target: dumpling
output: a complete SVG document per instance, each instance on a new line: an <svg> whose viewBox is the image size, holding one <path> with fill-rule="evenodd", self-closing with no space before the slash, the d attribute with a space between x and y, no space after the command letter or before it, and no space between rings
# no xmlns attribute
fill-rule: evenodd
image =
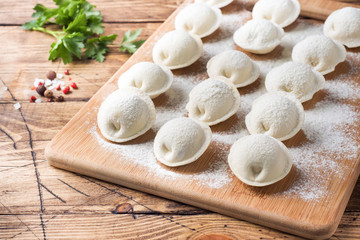
<svg viewBox="0 0 360 240"><path fill-rule="evenodd" d="M253 61L245 54L239 51L233 50L229 50L221 53L213 57L208 61L207 66L207 72L210 77L216 78L221 77L226 79L232 82L237 88L241 87L246 86L254 82L260 76L260 71L258 65Z"/></svg>
<svg viewBox="0 0 360 240"><path fill-rule="evenodd" d="M272 92L281 91L293 94L300 102L304 102L311 99L316 92L323 88L325 84L325 80L324 76L307 65L301 63L291 62L287 62L278 67L274 68L266 75L265 82L265 86L268 92Z"/></svg>
<svg viewBox="0 0 360 240"><path fill-rule="evenodd" d="M176 31L171 31L162 36L162 37L155 45L153 49L152 55L154 62L160 65L164 65L171 69L177 69L189 66L190 65L199 59L202 53L203 45L201 40L198 36L190 34L183 30L174 30Z"/></svg>
<svg viewBox="0 0 360 240"><path fill-rule="evenodd" d="M170 120L161 127L154 139L154 153L158 161L164 164L171 167L179 166L191 163L198 159L206 150L211 142L212 134L210 127L205 124L184 117Z"/></svg>
<svg viewBox="0 0 360 240"><path fill-rule="evenodd" d="M250 112L245 116L245 124L250 134L264 134L269 135L281 141L287 140L294 136L302 127L304 120L304 109L300 102L294 97L292 95L281 92L274 93L267 93L261 96L254 101Z"/></svg>
<svg viewBox="0 0 360 240"><path fill-rule="evenodd" d="M220 8L224 7L228 5L232 2L234 1L232 0L195 0L195 3L206 3L213 7Z"/></svg>
<svg viewBox="0 0 360 240"><path fill-rule="evenodd" d="M240 95L236 88L230 81L223 79L214 78L210 78L203 81L194 87L189 94L189 101L186 106L186 108L189 113L189 117L195 119L204 123L210 126L214 125L226 120L236 113L240 106Z"/></svg>
<svg viewBox="0 0 360 240"><path fill-rule="evenodd" d="M141 62L134 65L128 70L120 76L118 80L118 84L119 88L128 87L135 87L140 89L146 93L151 97L149 98L154 98L161 94L165 92L170 88L173 81L173 75L171 71L167 67L158 65L151 62Z"/></svg>
<svg viewBox="0 0 360 240"><path fill-rule="evenodd" d="M284 34L284 30L280 27L267 20L263 19L253 19L247 22L234 33L233 38L234 42L240 47L250 52L260 54L265 54L271 52L275 47L279 45Z"/></svg>
<svg viewBox="0 0 360 240"><path fill-rule="evenodd" d="M310 66L315 70L319 72L324 75L333 71L338 63L345 61L346 55L346 51L344 46L323 35L313 35L306 38L295 45L292 52L292 59L294 62L298 62L306 64Z"/></svg>
<svg viewBox="0 0 360 240"><path fill-rule="evenodd" d="M179 12L175 19L175 28L178 30L184 30L192 34L197 35L201 38L205 37L211 34L217 30L220 25L222 16L220 9L211 7L207 4L203 3L197 3L193 4L189 4L183 9Z"/></svg>
<svg viewBox="0 0 360 240"><path fill-rule="evenodd" d="M360 9L351 7L347 7L335 11L331 14L329 16L325 21L323 30L325 35L343 44L349 48L354 48L360 46Z"/></svg>
<svg viewBox="0 0 360 240"><path fill-rule="evenodd" d="M254 4L254 6L252 11L252 15L255 20L260 18L272 21L273 23L277 24L281 27L285 27L289 25L295 21L298 17L300 13L300 5L298 1L299 0L260 0Z"/></svg>
<svg viewBox="0 0 360 240"><path fill-rule="evenodd" d="M131 140L143 134L151 128L155 122L156 116L155 107L152 101L148 95L139 89L132 87L123 88L119 89L112 93L104 100L99 109L97 117L97 121L100 131L105 138L111 141L119 143Z"/></svg>
<svg viewBox="0 0 360 240"><path fill-rule="evenodd" d="M255 135L245 136L236 141L232 146L228 157L228 161L230 168L237 178L246 184L253 186L266 186L279 181L289 174L293 164L293 159L291 153L283 143L269 136L262 134L257 134Z"/></svg>

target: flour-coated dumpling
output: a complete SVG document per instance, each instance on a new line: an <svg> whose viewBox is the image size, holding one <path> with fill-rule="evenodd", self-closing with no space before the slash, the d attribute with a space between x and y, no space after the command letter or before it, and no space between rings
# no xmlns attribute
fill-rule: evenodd
<svg viewBox="0 0 360 240"><path fill-rule="evenodd" d="M210 77L218 78L219 77L224 78L232 82L237 88L246 86L254 82L260 76L260 71L258 65L253 61L245 54L239 51L233 50L227 50L213 57L208 61L207 66L207 72Z"/></svg>
<svg viewBox="0 0 360 240"><path fill-rule="evenodd" d="M284 35L284 30L280 27L270 21L263 19L252 19L247 22L234 33L233 38L234 42L240 47L250 52L260 54L265 54L271 52L274 48L280 44L281 40Z"/></svg>
<svg viewBox="0 0 360 240"><path fill-rule="evenodd" d="M276 92L274 93L267 93L259 97L253 102L251 110L247 115L245 119L246 126L250 134L264 134L269 135L281 141L289 139L295 135L302 127L304 120L304 109L300 102L293 96L289 94L281 92Z"/></svg>
<svg viewBox="0 0 360 240"><path fill-rule="evenodd" d="M300 102L304 102L311 99L315 93L323 88L325 84L325 79L323 75L318 72L314 70L309 66L301 63L293 62L287 62L278 67L274 68L266 75L265 82L265 86L268 92L272 92L281 91L289 93L294 95Z"/></svg>
<svg viewBox="0 0 360 240"><path fill-rule="evenodd" d="M329 16L325 21L323 30L325 35L341 43L350 48L360 47L360 8L346 7L335 11L331 14Z"/></svg>
<svg viewBox="0 0 360 240"><path fill-rule="evenodd" d="M300 5L298 0L260 0L256 2L252 11L252 15L255 20L260 18L272 21L273 23L277 24L281 27L285 27L289 25L295 21L298 17L300 13Z"/></svg>
<svg viewBox="0 0 360 240"><path fill-rule="evenodd" d="M128 70L120 76L118 80L118 84L119 88L128 87L136 87L140 89L146 93L152 98L154 98L168 90L170 88L173 81L173 75L171 71L167 67L163 66L150 62L141 62L134 65Z"/></svg>
<svg viewBox="0 0 360 240"><path fill-rule="evenodd" d="M206 150L211 142L212 134L210 127L205 124L198 122L188 118L183 117L170 120L161 127L154 139L154 153L157 159L158 160L165 165L173 167L188 164L198 159Z"/></svg>
<svg viewBox="0 0 360 240"><path fill-rule="evenodd" d="M179 12L175 19L175 28L178 30L184 30L192 34L197 35L201 38L205 37L211 34L217 30L220 25L222 17L222 13L221 13L220 9L212 7L205 3L196 3L194 4L189 4L183 9Z"/></svg>
<svg viewBox="0 0 360 240"><path fill-rule="evenodd" d="M204 123L210 126L214 125L226 120L236 113L240 106L240 95L235 86L229 81L224 79L216 78L210 78L203 81L194 87L191 91L189 95L189 101L186 106L186 108L189 113L189 117L195 119Z"/></svg>
<svg viewBox="0 0 360 240"><path fill-rule="evenodd" d="M228 161L230 168L235 175L237 177L246 184L253 186L266 186L279 181L285 177L290 171L293 163L293 159L291 153L283 143L272 137L262 134L257 134L255 135L245 136L236 141L232 146L228 157Z"/></svg>
<svg viewBox="0 0 360 240"><path fill-rule="evenodd" d="M198 36L190 34L183 30L174 30L176 31L171 31L162 36L162 37L155 45L153 49L152 55L154 62L160 65L164 65L170 69L177 69L189 66L190 65L199 59L202 53L203 45L201 40Z"/></svg>
<svg viewBox="0 0 360 240"><path fill-rule="evenodd" d="M103 136L110 141L121 143L131 140L143 134L151 128L155 121L156 116L155 107L152 101L148 95L139 89L134 87L126 87L119 89L112 93L104 100L99 109L97 117L98 126Z"/></svg>
<svg viewBox="0 0 360 240"><path fill-rule="evenodd" d="M195 0L195 3L205 3L213 7L220 8L224 7L228 5L232 2L234 1L232 0Z"/></svg>
<svg viewBox="0 0 360 240"><path fill-rule="evenodd" d="M338 63L345 61L346 55L346 50L344 46L323 35L313 35L306 38L295 45L292 52L292 59L294 62L298 62L306 64L310 66L315 70L319 72L324 75L333 71Z"/></svg>

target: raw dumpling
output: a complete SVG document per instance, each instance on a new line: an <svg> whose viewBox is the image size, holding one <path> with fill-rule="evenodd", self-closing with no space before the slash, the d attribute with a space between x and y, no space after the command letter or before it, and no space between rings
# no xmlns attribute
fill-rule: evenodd
<svg viewBox="0 0 360 240"><path fill-rule="evenodd" d="M302 127L304 120L304 109L300 102L294 97L292 95L281 92L277 92L275 93L268 93L261 96L253 102L251 110L248 114L245 119L246 126L250 134L264 134L269 135L281 141L289 139L295 135Z"/></svg>
<svg viewBox="0 0 360 240"><path fill-rule="evenodd" d="M246 184L253 186L266 186L277 182L285 177L290 172L293 162L291 153L283 143L269 136L262 134L255 134L257 135L252 135L241 138L232 145L228 158L228 162L231 170L240 180Z"/></svg>
<svg viewBox="0 0 360 240"><path fill-rule="evenodd" d="M252 11L252 15L255 20L260 18L272 21L273 23L277 24L281 27L285 27L289 25L295 21L298 17L300 13L300 5L298 0L260 0L256 2Z"/></svg>
<svg viewBox="0 0 360 240"><path fill-rule="evenodd" d="M189 95L189 101L186 106L189 113L189 117L200 121L210 126L221 122L226 120L236 113L240 106L240 95L236 88L230 81L223 79L214 78L210 78L203 81L194 87L191 91Z"/></svg>
<svg viewBox="0 0 360 240"><path fill-rule="evenodd" d="M206 3L213 7L220 8L221 8L228 5L232 2L234 1L232 0L195 0L195 3Z"/></svg>
<svg viewBox="0 0 360 240"><path fill-rule="evenodd" d="M275 47L279 45L284 34L284 30L277 25L267 20L263 19L253 19L247 22L234 33L233 39L236 44L245 50L254 53L261 54L265 54L271 52Z"/></svg>
<svg viewBox="0 0 360 240"><path fill-rule="evenodd" d="M206 150L211 142L212 134L210 127L202 123L201 123L185 117L173 119L163 125L158 132L154 140L154 153L157 159L158 160L165 165L173 167L188 164L198 159Z"/></svg>
<svg viewBox="0 0 360 240"><path fill-rule="evenodd" d="M346 55L346 51L344 46L338 43L323 35L313 35L306 38L295 45L292 52L292 59L294 62L298 62L306 64L310 66L315 70L319 72L324 75L333 71L338 63L345 61Z"/></svg>
<svg viewBox="0 0 360 240"><path fill-rule="evenodd" d="M108 96L101 105L97 117L98 126L103 136L110 141L121 143L131 140L143 134L151 128L155 121L156 116L155 107L152 101L148 95L139 89L132 87L125 88L122 88L117 90Z"/></svg>
<svg viewBox="0 0 360 240"><path fill-rule="evenodd" d="M254 82L260 75L260 71L258 65L254 62L245 54L239 51L233 50L228 50L217 55L213 57L208 61L207 66L207 72L209 76L216 78L221 77L226 79L232 82L236 88L246 86Z"/></svg>
<svg viewBox="0 0 360 240"><path fill-rule="evenodd" d="M265 86L268 92L272 92L281 91L290 93L294 95L300 102L304 102L311 99L315 93L324 87L325 83L325 79L323 75L318 72L313 70L307 65L301 63L291 62L287 62L280 66L272 69L266 76L265 81Z"/></svg>
<svg viewBox="0 0 360 240"><path fill-rule="evenodd" d="M184 30L192 34L197 35L201 38L205 37L211 34L217 30L220 25L222 16L220 9L211 7L207 4L203 3L196 3L188 5L183 9L179 12L175 19L175 28L178 30Z"/></svg>
<svg viewBox="0 0 360 240"><path fill-rule="evenodd" d="M177 69L189 66L190 65L199 59L202 53L203 45L201 40L198 36L190 34L183 30L176 30L166 33L155 45L152 54L154 62L160 65L164 65L171 69Z"/></svg>
<svg viewBox="0 0 360 240"><path fill-rule="evenodd" d="M120 76L118 80L118 84L119 88L126 87L136 87L140 89L146 93L152 98L154 98L163 93L169 89L173 81L173 75L171 71L167 67L158 65L151 62L141 62L134 65L128 70Z"/></svg>
<svg viewBox="0 0 360 240"><path fill-rule="evenodd" d="M341 43L350 48L360 47L360 9L351 7L347 7L335 11L327 18L324 24L324 34L332 39Z"/></svg>

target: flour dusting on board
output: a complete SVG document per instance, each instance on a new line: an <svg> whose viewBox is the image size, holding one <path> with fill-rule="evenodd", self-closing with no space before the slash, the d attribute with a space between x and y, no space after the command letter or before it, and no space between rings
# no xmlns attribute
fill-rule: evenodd
<svg viewBox="0 0 360 240"><path fill-rule="evenodd" d="M302 131L308 141L292 146L288 146L293 156L297 177L295 181L290 188L277 194L292 198L300 198L307 201L319 201L331 193L325 183L330 178L343 178L347 172L340 160L345 158L349 161L356 161L358 157L358 147L352 137L351 131L357 131L350 127L359 117L359 112L352 106L341 101L345 99L349 102L358 102L360 93L359 85L348 80L360 72L359 66L352 63L351 59L360 59L360 53L348 52L347 58L348 72L336 75L326 81L325 89L321 91L324 96L319 101L308 108L305 102L305 120ZM213 142L216 146L216 161L210 165L208 169L194 174L181 174L164 167L156 161L153 152L153 140L138 144L128 144L124 145L111 143L100 137L95 124L91 129L91 133L103 148L117 153L155 173L166 181L166 178L177 178L195 180L201 185L214 189L225 188L233 181L238 181L231 172L227 164L228 147L241 137L248 135L244 121L246 114L250 111L252 102L258 97L265 93L264 80L267 73L273 68L291 60L291 53L293 46L307 36L322 33L322 25L311 24L302 20L298 20L291 29L287 30L281 44L281 53L272 59L254 59L262 71L256 89L241 95L241 106L236 115L236 122L226 130L220 132L213 129ZM208 59L221 52L235 48L232 38L232 33L250 18L250 13L244 11L239 14L224 14L220 29L209 39L204 41L204 52L199 61L199 68L197 72L182 74L175 74L173 86L165 93L166 101L160 105L156 106L157 118L152 130L156 133L163 124L172 119L186 115L185 106L188 100L188 94L195 85L206 78L201 72L205 72Z"/></svg>

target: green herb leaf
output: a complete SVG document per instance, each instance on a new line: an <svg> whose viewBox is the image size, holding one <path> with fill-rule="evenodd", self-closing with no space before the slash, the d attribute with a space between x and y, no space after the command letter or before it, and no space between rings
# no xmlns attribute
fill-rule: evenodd
<svg viewBox="0 0 360 240"><path fill-rule="evenodd" d="M37 27L41 27L40 26L37 20L38 19L32 19L34 20L31 20L22 25L22 28L28 30L32 30Z"/></svg>
<svg viewBox="0 0 360 240"><path fill-rule="evenodd" d="M90 34L91 36L91 32L90 32L86 29L88 28L87 25L86 15L83 13L79 13L71 23L70 21L70 23L65 30L65 32L71 33L76 32L80 32L84 34Z"/></svg>
<svg viewBox="0 0 360 240"><path fill-rule="evenodd" d="M102 17L101 15L91 14L93 15L88 14L87 17L87 24L91 31L92 32L96 34L103 34L104 32L104 28L102 24Z"/></svg>
<svg viewBox="0 0 360 240"><path fill-rule="evenodd" d="M72 62L74 54L77 58L81 59L81 49L85 47L84 46L83 42L85 38L81 33L71 33L73 34L68 34L61 38L59 38L57 42L52 44L50 52L49 59L53 61L57 59L57 58L61 58L65 64Z"/></svg>
<svg viewBox="0 0 360 240"><path fill-rule="evenodd" d="M72 0L53 0L57 6L65 6L69 4Z"/></svg>
<svg viewBox="0 0 360 240"><path fill-rule="evenodd" d="M22 27L25 29L30 30L37 27L41 27L51 18L57 15L58 11L59 10L55 9L48 8L41 4L37 4L34 8L35 11L32 15L32 17L37 18L32 20L31 20L23 25Z"/></svg>
<svg viewBox="0 0 360 240"><path fill-rule="evenodd" d="M121 45L119 49L123 52L135 53L140 46L146 41L142 39L135 41L141 33L142 31L142 29L137 29L139 30L134 30L131 34L131 31L129 30L124 34Z"/></svg>
<svg viewBox="0 0 360 240"><path fill-rule="evenodd" d="M68 4L61 4L59 8L58 9L58 15L55 19L56 24L58 24L63 26L66 28L76 17L76 15L81 11L79 11L81 3L80 1L70 1L66 3Z"/></svg>
<svg viewBox="0 0 360 240"><path fill-rule="evenodd" d="M87 58L88 58L94 59L100 62L103 62L105 58L105 54L108 52L109 48L107 45L112 44L115 39L116 39L117 35L113 34L114 35L103 36L96 38L88 39L86 43L85 44L86 51L84 52Z"/></svg>
<svg viewBox="0 0 360 240"><path fill-rule="evenodd" d="M38 31L52 35L57 40L51 46L49 60L53 60L61 58L65 64L72 62L74 56L80 59L83 51L85 49L84 53L88 58L95 59L100 62L103 62L106 54L109 50L108 45L112 44L118 35L114 34L105 36L98 36L104 33L103 20L101 13L94 8L96 7L85 0L53 0L58 8L48 8L41 4L37 4L34 8L33 19L24 24L22 27L29 30ZM142 39L137 40L143 29L139 29L132 32L130 30L125 33L120 46L120 51L133 53L146 41ZM62 31L54 31L45 27L47 23L54 23L62 27Z"/></svg>

